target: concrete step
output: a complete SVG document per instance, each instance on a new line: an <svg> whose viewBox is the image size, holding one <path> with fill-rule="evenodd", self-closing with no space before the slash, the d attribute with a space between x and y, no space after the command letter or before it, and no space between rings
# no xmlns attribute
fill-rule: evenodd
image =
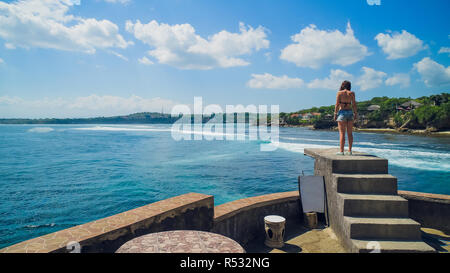
<svg viewBox="0 0 450 273"><path fill-rule="evenodd" d="M332 169L332 173L353 174L388 174L388 160L379 158L367 156L359 156L355 155L353 156L337 156L337 158L333 158L331 163Z"/></svg>
<svg viewBox="0 0 450 273"><path fill-rule="evenodd" d="M338 193L337 196L339 203L343 204L343 216L350 216L373 217L391 217L408 218L408 201L400 196L394 195L376 195L372 194L368 195L360 194L350 194Z"/></svg>
<svg viewBox="0 0 450 273"><path fill-rule="evenodd" d="M373 239L392 240L421 240L420 224L417 222L409 218L380 218L352 217L344 216L344 222L345 228L350 231L350 238L355 239L362 239L369 238Z"/></svg>
<svg viewBox="0 0 450 273"><path fill-rule="evenodd" d="M351 240L352 246L351 252L366 253L370 252L377 253L424 253L433 253L437 251L434 248L422 241L401 241L391 240L393 241L385 240L358 240L355 239ZM379 247L379 250L374 249L374 247Z"/></svg>
<svg viewBox="0 0 450 273"><path fill-rule="evenodd" d="M372 194L397 195L397 178L391 175L387 174L333 174L333 177L336 183L337 187L337 192L342 193Z"/></svg>

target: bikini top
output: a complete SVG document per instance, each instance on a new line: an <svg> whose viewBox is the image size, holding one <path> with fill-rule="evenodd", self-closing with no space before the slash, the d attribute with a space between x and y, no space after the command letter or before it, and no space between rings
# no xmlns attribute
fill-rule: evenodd
<svg viewBox="0 0 450 273"><path fill-rule="evenodd" d="M346 106L352 103L350 102L345 102L339 101L339 104L344 104ZM351 95L350 94L350 96L351 96Z"/></svg>

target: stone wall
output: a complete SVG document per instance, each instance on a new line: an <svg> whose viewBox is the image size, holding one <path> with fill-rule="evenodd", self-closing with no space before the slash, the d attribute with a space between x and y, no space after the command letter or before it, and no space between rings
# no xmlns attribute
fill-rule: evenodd
<svg viewBox="0 0 450 273"><path fill-rule="evenodd" d="M432 228L440 230L446 233L446 234L450 234L450 196L448 195L435 194L412 192L408 191L398 191L399 195L408 200L409 213L409 217L420 223L423 227Z"/></svg>
<svg viewBox="0 0 450 273"><path fill-rule="evenodd" d="M59 231L19 243L0 250L2 252L35 253L64 252L70 252L67 246L73 242L79 243L81 252L113 252L125 242L138 236L153 232L179 229L210 230L212 227L214 211L214 201L213 196L195 193L186 194L167 199L105 218Z"/></svg>
<svg viewBox="0 0 450 273"><path fill-rule="evenodd" d="M82 253L103 252L114 252L125 242L134 238L148 233L171 230L197 230L210 231L221 234L234 239L243 246L250 240L259 236L264 236L264 216L274 214L284 216L288 223L301 221L301 210L298 191L292 191L265 195L238 200L214 207L213 196L194 193L185 194L157 202L138 208L91 222L25 241L0 250L0 253L10 252L29 253L71 252L67 246L72 242L79 242Z"/></svg>
<svg viewBox="0 0 450 273"><path fill-rule="evenodd" d="M214 222L212 232L218 233L233 239L240 243L241 245L245 245L253 239L265 236L264 229L264 217L272 214L283 216L286 220L286 225L295 222L299 222L302 220L301 205L298 191L277 193L242 199L234 201L215 207Z"/></svg>
<svg viewBox="0 0 450 273"><path fill-rule="evenodd" d="M153 232L185 229L210 231L232 238L244 246L250 241L256 238L264 238L264 216L273 214L280 215L286 218L286 225L302 222L303 215L298 191L291 191L258 196L234 201L214 207L214 196L195 193L181 195L108 217L22 242L0 250L0 252L26 252L30 253L67 252L67 244L71 242L79 242L81 246L81 252L114 252L123 243L136 237ZM449 231L450 195L434 195L399 191L400 195L409 200L410 216L425 227L437 228L443 231Z"/></svg>

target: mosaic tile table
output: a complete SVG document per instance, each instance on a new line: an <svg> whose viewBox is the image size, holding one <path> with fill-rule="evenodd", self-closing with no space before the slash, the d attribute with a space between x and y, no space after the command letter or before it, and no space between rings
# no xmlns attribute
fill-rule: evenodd
<svg viewBox="0 0 450 273"><path fill-rule="evenodd" d="M127 242L120 247L115 253L244 253L244 250L238 243L231 239L222 235L208 232L189 230L176 230L174 231L170 231L153 233L138 237Z"/></svg>

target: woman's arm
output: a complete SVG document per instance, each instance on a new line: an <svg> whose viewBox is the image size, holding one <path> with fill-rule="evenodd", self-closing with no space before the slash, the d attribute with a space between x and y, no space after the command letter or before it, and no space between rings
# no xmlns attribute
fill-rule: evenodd
<svg viewBox="0 0 450 273"><path fill-rule="evenodd" d="M340 103L339 102L339 93L337 93L336 100L335 108L334 113L334 120L336 120L337 116L338 108Z"/></svg>
<svg viewBox="0 0 450 273"><path fill-rule="evenodd" d="M353 91L351 98L352 96L352 104L353 112L356 120L356 118L358 113L357 112L357 108L355 96L355 94Z"/></svg>

